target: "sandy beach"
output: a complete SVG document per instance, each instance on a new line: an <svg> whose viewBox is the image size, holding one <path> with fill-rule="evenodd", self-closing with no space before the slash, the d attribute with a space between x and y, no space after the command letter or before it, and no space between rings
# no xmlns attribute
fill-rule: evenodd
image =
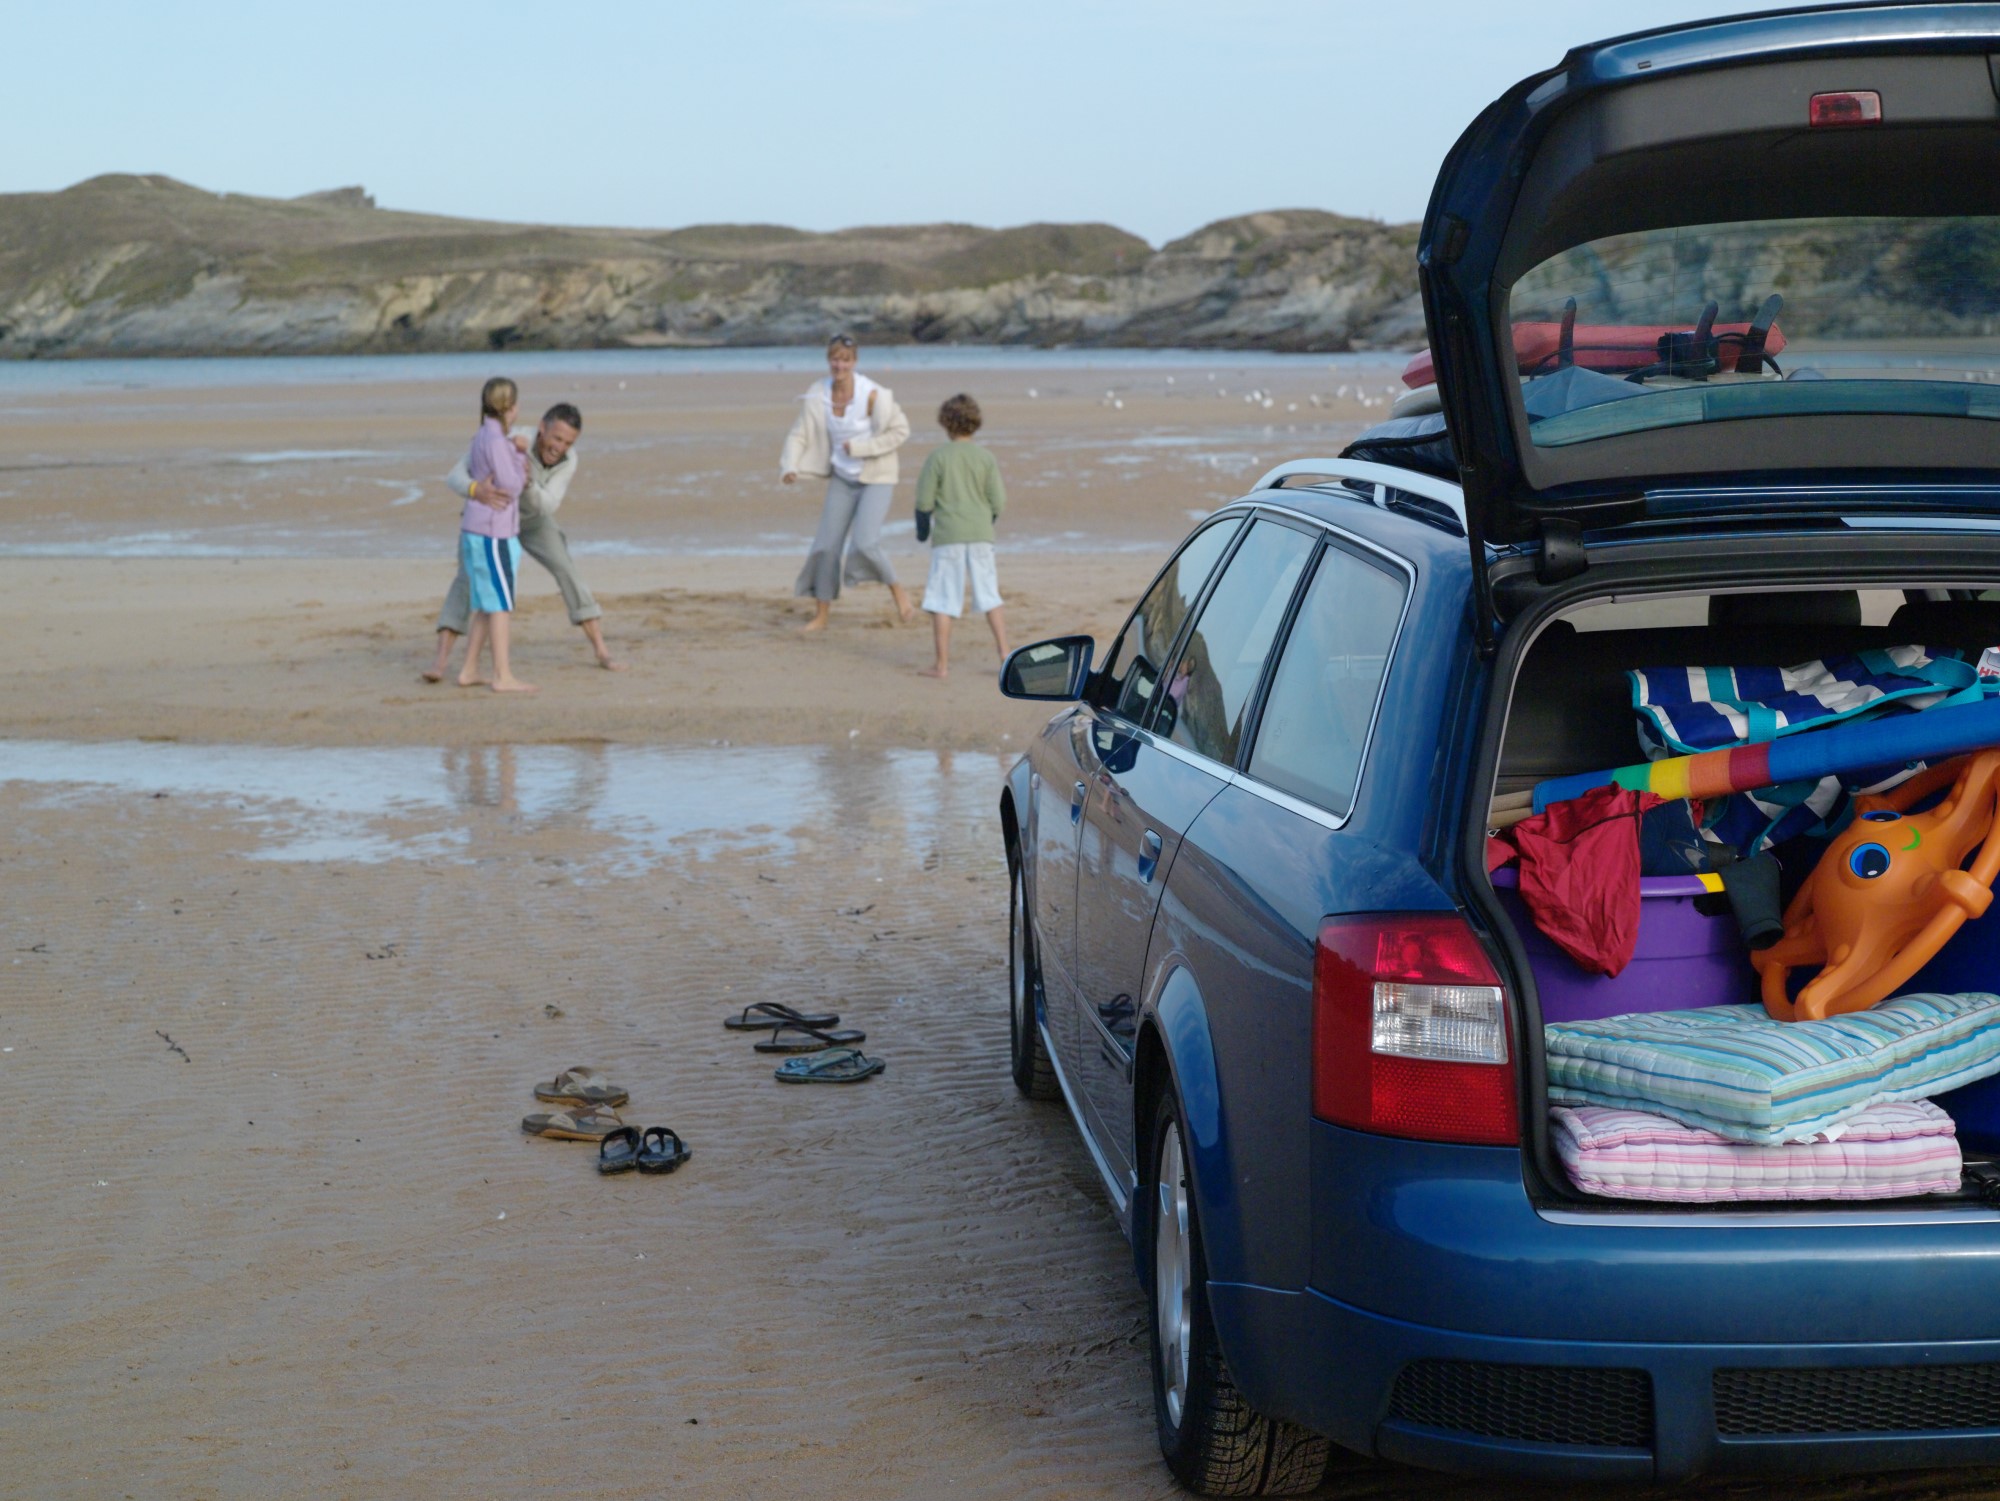
<svg viewBox="0 0 2000 1501"><path fill-rule="evenodd" d="M791 585L818 510L817 488L779 489L774 456L801 376L764 374L522 382L528 408L574 398L586 412L582 470L562 515L627 673L597 671L541 571L525 561L516 668L543 691L525 702L418 681L450 565L455 510L439 478L470 435L473 389L442 384L44 393L0 409L0 1064L6 1254L0 1258L0 1494L27 1496L1147 1497L1175 1493L1154 1447L1142 1294L1085 1152L1060 1110L1021 1101L1006 1078L1006 873L993 811L1003 768L1046 715L996 695L984 627L968 621L948 683L921 680L929 632L891 624L880 589L843 598L825 640L801 640ZM1112 628L1186 526L1280 458L1337 449L1386 403L1332 368L1045 371L1025 379L896 371L881 361L918 428L895 509L897 566L922 579L907 506L937 400L965 386L980 396L1011 491L999 562L1014 638ZM632 1091L627 1121L678 1129L695 1155L671 1177L599 1178L593 1147L523 1137L534 1082L587 1062ZM759 998L836 1008L889 1069L855 1088L787 1089L721 1018ZM1516 1495L1417 1472L1362 1467L1332 1487L1354 1496ZM1991 1482L1966 1474L1837 1483L1822 1495L1978 1495Z"/></svg>

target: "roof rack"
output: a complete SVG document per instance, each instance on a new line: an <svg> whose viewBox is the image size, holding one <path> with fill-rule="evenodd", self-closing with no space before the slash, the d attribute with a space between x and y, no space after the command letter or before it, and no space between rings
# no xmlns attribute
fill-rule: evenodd
<svg viewBox="0 0 2000 1501"><path fill-rule="evenodd" d="M1254 489L1312 488L1331 481L1381 508L1391 509L1390 492L1399 492L1441 505L1453 516L1462 532L1466 524L1463 496L1457 485L1445 480L1388 465L1345 458L1305 458L1282 463L1266 472L1257 482ZM1287 480L1309 475L1315 484L1286 485Z"/></svg>

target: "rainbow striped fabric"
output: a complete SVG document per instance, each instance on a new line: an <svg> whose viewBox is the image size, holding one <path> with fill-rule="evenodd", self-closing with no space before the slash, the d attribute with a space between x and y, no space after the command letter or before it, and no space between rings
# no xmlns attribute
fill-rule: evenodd
<svg viewBox="0 0 2000 1501"><path fill-rule="evenodd" d="M1547 780L1534 787L1533 805L1536 812L1605 784L1652 792L1665 798L1709 798L1781 784L1852 774L1925 759L1935 760L2000 743L2000 696L1979 701L1941 705L1923 712L1839 723L1773 740Z"/></svg>

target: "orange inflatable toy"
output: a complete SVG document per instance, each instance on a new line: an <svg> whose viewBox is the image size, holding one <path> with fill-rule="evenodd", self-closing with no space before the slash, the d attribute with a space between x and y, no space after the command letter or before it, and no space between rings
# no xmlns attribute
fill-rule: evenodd
<svg viewBox="0 0 2000 1501"><path fill-rule="evenodd" d="M1766 1010L1778 1020L1807 1020L1866 1009L1892 995L1954 935L1965 919L1981 917L1993 900L1992 884L2000 869L2000 826L1995 820L2000 798L2000 749L1990 749L1928 769L1885 794L1857 796L1853 822L1831 844L1786 911L1784 937L1753 957ZM1824 966L1792 1001L1786 997L1790 969L1806 965ZM1906 816L1903 810L1949 784L1952 790L1944 800L1923 813ZM1969 868L1961 868L1976 849L1977 857Z"/></svg>

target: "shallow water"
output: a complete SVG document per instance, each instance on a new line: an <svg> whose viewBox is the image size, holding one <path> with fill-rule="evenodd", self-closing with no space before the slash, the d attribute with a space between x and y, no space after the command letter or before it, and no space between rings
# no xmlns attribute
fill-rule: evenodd
<svg viewBox="0 0 2000 1501"><path fill-rule="evenodd" d="M0 398L93 390L206 389L251 386L479 380L492 372L493 353L352 356L116 359L0 361ZM949 369L975 371L1137 369L1232 370L1326 368L1343 372L1401 362L1402 356L1381 354L1284 354L1241 350L1040 348L945 345L879 345L870 349L870 369L878 371ZM820 372L825 352L815 345L790 347L506 352L506 365L517 377Z"/></svg>
<svg viewBox="0 0 2000 1501"><path fill-rule="evenodd" d="M789 747L662 748L604 744L460 747L280 747L143 742L0 741L0 781L47 788L49 802L86 806L111 796L184 797L232 811L257 840L252 858L306 862L417 860L476 862L490 832L586 831L603 837L606 874L630 874L661 858L708 860L728 850L789 855L827 841L891 839L915 852L989 831L998 850L995 810L1009 755L938 751Z"/></svg>

